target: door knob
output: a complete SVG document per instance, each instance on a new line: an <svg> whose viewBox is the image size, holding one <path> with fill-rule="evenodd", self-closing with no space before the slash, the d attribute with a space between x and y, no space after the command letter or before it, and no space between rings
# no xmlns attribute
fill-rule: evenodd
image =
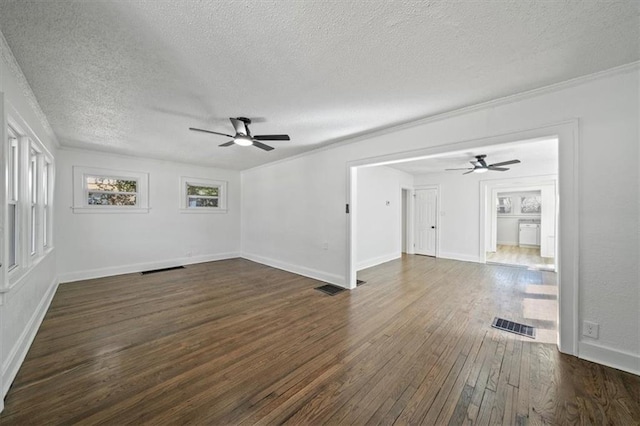
<svg viewBox="0 0 640 426"><path fill-rule="evenodd" d="M431 229L435 229L435 226L431 226Z"/></svg>

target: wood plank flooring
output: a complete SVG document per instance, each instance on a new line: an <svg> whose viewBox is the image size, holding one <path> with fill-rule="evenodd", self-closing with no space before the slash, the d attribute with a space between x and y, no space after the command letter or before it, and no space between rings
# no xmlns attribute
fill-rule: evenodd
<svg viewBox="0 0 640 426"><path fill-rule="evenodd" d="M415 256L406 256L358 274L367 284L332 297L315 290L320 282L241 259L191 265L183 269L148 275L133 274L61 285L6 400L0 424L370 424L637 424L640 417L640 377L560 354L553 343L509 334L489 327L494 315L538 326L553 341L555 334L555 273L469 263Z"/></svg>
<svg viewBox="0 0 640 426"><path fill-rule="evenodd" d="M496 252L486 252L486 258L487 262L510 265L515 265L528 267L532 269L554 271L555 267L553 258L544 258L540 256L540 247L524 247L508 245L497 245Z"/></svg>

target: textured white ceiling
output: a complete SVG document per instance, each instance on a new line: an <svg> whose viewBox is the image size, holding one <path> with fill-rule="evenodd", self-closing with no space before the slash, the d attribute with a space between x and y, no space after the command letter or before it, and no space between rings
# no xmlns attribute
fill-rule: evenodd
<svg viewBox="0 0 640 426"><path fill-rule="evenodd" d="M238 169L243 169L304 152L348 137L639 60L639 2L553 1L364 1L177 1L1 1L0 6L0 28L62 145ZM289 133L293 141L269 143L277 148L269 153L252 147L217 148L226 138L187 131L187 127L201 127L230 134L230 115L265 118L251 127L254 134Z"/></svg>
<svg viewBox="0 0 640 426"><path fill-rule="evenodd" d="M485 161L490 164L517 159L522 163L504 166L513 170L523 169L534 174L545 174L552 169L557 174L558 166L558 157L557 138L527 141L520 141L497 145L487 146L471 150L451 152L434 156L427 158L387 165L413 175L418 175L436 173L442 173L449 168L472 168L470 161L475 161L475 155L486 155ZM462 174L466 171L446 171L447 174ZM502 172L491 173L497 178Z"/></svg>

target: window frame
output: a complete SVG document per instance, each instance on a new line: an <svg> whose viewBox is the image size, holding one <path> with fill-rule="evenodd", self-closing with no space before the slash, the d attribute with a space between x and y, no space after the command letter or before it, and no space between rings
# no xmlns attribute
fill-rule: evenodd
<svg viewBox="0 0 640 426"><path fill-rule="evenodd" d="M538 216L542 214L542 196L540 195L521 195L517 198L519 198L519 214L524 215L533 215ZM540 211L536 212L524 212L523 210L524 200L527 198L533 198L537 199L540 209Z"/></svg>
<svg viewBox="0 0 640 426"><path fill-rule="evenodd" d="M227 213L227 181L218 180L203 178L197 178L182 176L180 178L180 200L179 204L181 213L212 213L214 214ZM189 185L193 186L218 187L218 207L190 207L188 201L189 197L187 189ZM205 195L199 198L207 198Z"/></svg>
<svg viewBox="0 0 640 426"><path fill-rule="evenodd" d="M513 197L509 195L505 196L497 196L496 201L496 212L498 216L504 216L513 215L514 213L514 206ZM500 201L502 199L508 199L509 201L508 205L510 211L506 212L502 212L498 210L502 206L507 206L506 204L501 204Z"/></svg>
<svg viewBox="0 0 640 426"><path fill-rule="evenodd" d="M42 186L41 190L42 196L42 246L45 251L51 249L53 245L52 236L52 225L53 217L51 200L52 202L54 174L53 162L48 156L43 156L42 161Z"/></svg>
<svg viewBox="0 0 640 426"><path fill-rule="evenodd" d="M2 189L4 201L7 206L5 212L8 217L13 206L15 213L13 228L9 217L4 218L6 229L3 248L3 260L7 265L2 288L11 289L20 286L24 279L43 258L54 250L53 241L52 219L50 217L48 225L49 232L47 248L43 246L44 238L43 189L46 180L49 186L49 194L50 216L54 215L52 209L55 198L53 185L54 173L54 157L43 143L19 117L7 114L3 151L5 159L3 163L7 181ZM50 165L48 175L45 179L43 165L46 161ZM14 248L11 247L11 232L13 232Z"/></svg>
<svg viewBox="0 0 640 426"><path fill-rule="evenodd" d="M39 230L41 222L39 218L39 210L41 206L40 200L41 188L39 188L41 180L41 167L39 167L39 160L42 154L37 148L33 142L30 141L28 153L28 164L27 171L28 175L27 186L28 187L29 223L28 241L29 255L33 257L39 254L40 248L39 240L40 240Z"/></svg>
<svg viewBox="0 0 640 426"><path fill-rule="evenodd" d="M148 173L79 166L73 166L73 179L74 185L72 209L74 213L148 213L149 209L149 187L148 183L149 177ZM116 205L93 205L88 203L88 198L89 190L87 187L87 177L97 177L111 179L134 180L137 182L136 189L136 205L132 206Z"/></svg>
<svg viewBox="0 0 640 426"><path fill-rule="evenodd" d="M7 253L7 271L11 273L19 268L22 262L21 249L21 234L19 231L21 228L21 214L22 210L20 204L21 196L20 191L21 187L20 182L20 135L9 126L8 127L7 154L7 160L6 164L8 181L6 198L8 206L13 204L13 226L11 230L9 224L9 219L7 216L7 224L8 232L5 234L7 238L7 242L5 246L9 251ZM13 248L11 248L11 238L9 237L10 231L13 235ZM14 263L10 264L11 250L13 251L13 259ZM7 210L7 215L9 215L9 206Z"/></svg>

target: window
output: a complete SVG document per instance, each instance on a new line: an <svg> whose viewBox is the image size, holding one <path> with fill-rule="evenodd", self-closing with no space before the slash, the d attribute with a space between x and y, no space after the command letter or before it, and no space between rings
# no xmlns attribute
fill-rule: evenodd
<svg viewBox="0 0 640 426"><path fill-rule="evenodd" d="M42 187L43 195L43 247L47 248L51 245L49 232L51 228L50 225L51 216L50 209L50 175L52 167L49 161L45 160L44 164L42 178L43 176L43 183Z"/></svg>
<svg viewBox="0 0 640 426"><path fill-rule="evenodd" d="M520 205L522 214L541 214L541 196L525 196L520 198Z"/></svg>
<svg viewBox="0 0 640 426"><path fill-rule="evenodd" d="M94 205L125 206L137 206L138 200L138 194L137 192L138 184L137 180L127 179L122 179L113 177L95 176L85 176L85 183L87 190L87 205Z"/></svg>
<svg viewBox="0 0 640 426"><path fill-rule="evenodd" d="M38 190L38 157L39 153L32 147L30 147L29 154L29 178L28 182L29 192L30 222L30 233L29 231L30 239L29 252L33 257L37 252L37 241L38 237L37 228L38 220L37 220Z"/></svg>
<svg viewBox="0 0 640 426"><path fill-rule="evenodd" d="M148 212L148 173L143 173L81 167L74 167L74 204L73 209L75 213L100 212L119 212L142 213Z"/></svg>
<svg viewBox="0 0 640 426"><path fill-rule="evenodd" d="M6 256L10 285L20 280L45 252L44 248L51 245L51 217L50 206L52 201L51 186L51 177L53 160L45 147L34 137L25 136L19 127L11 125L8 130L8 138L5 148L6 157L5 168L6 178L7 225L6 240L7 252Z"/></svg>
<svg viewBox="0 0 640 426"><path fill-rule="evenodd" d="M195 178L181 177L181 201L180 206L182 211L189 212L222 213L226 213L226 182L213 180Z"/></svg>
<svg viewBox="0 0 640 426"><path fill-rule="evenodd" d="M509 214L512 212L511 197L497 197L497 213L500 214Z"/></svg>
<svg viewBox="0 0 640 426"><path fill-rule="evenodd" d="M8 205L8 230L7 234L8 242L8 268L9 270L17 266L18 250L19 239L18 234L19 219L18 206L19 184L19 176L18 172L19 168L18 143L16 134L9 128L9 137L7 167L7 175L8 179L7 186L8 191L7 195Z"/></svg>

